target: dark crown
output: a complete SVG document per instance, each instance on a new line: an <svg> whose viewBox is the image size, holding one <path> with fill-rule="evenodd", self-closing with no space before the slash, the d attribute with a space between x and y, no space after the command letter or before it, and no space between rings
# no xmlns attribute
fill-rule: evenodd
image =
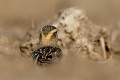
<svg viewBox="0 0 120 80"><path fill-rule="evenodd" d="M51 31L58 28L54 27L56 26L49 25L47 25L43 27L42 30L45 34L46 34Z"/></svg>

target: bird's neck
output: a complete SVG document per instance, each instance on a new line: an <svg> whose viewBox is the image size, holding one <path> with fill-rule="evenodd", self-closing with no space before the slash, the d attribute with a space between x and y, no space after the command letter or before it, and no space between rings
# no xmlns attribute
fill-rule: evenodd
<svg viewBox="0 0 120 80"><path fill-rule="evenodd" d="M51 46L58 47L57 43L57 39L55 38L53 38L43 37L40 43L40 44L42 47L45 46Z"/></svg>

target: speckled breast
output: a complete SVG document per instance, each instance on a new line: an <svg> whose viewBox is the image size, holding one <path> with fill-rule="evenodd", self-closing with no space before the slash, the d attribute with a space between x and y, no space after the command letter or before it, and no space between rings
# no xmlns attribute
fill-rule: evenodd
<svg viewBox="0 0 120 80"><path fill-rule="evenodd" d="M41 47L34 51L33 51L31 55L33 59L34 59L36 63L40 64L45 63L51 63L59 60L62 56L62 52L60 48L56 47L48 46L44 46L46 47Z"/></svg>

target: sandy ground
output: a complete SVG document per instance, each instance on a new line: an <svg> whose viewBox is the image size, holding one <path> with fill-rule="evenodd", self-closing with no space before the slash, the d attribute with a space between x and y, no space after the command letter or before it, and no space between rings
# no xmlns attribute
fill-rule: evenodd
<svg viewBox="0 0 120 80"><path fill-rule="evenodd" d="M57 64L52 65L44 67L40 67L36 65L29 59L20 55L19 45L24 38L25 34L30 30L32 20L33 20L38 24L45 24L48 19L52 19L57 12L61 9L73 6L77 6L84 9L88 15L89 18L95 23L101 25L112 25L112 23L118 22L120 18L119 12L120 13L119 7L120 9L120 1L116 0L105 0L107 1L101 0L93 0L90 2L86 0L80 0L73 1L75 0L70 0L69 2L66 0L53 0L49 1L45 0L45 1L21 0L22 1L14 0L10 0L12 1L6 0L0 0L0 64L0 80L119 80L120 78L120 64L119 59L120 61L120 56L118 55L113 54L113 58L108 61L102 62L94 62L94 61L79 57L71 54L67 56L67 58L63 61ZM115 45L115 47L118 51L120 47L119 45L117 46ZM116 31L116 27L111 30ZM119 44L119 41L118 41L114 44ZM120 37L120 35L117 36Z"/></svg>

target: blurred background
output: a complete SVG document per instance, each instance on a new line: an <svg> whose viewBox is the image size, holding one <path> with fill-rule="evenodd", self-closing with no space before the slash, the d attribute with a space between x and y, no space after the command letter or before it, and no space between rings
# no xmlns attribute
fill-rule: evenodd
<svg viewBox="0 0 120 80"><path fill-rule="evenodd" d="M114 21L116 21L120 19L120 9L119 11L120 5L120 1L118 0L87 0L9 0L0 0L0 20L6 20L11 22L17 19L21 20L28 19L28 20L33 19L45 20L51 18L57 12L61 9L63 9L69 7L76 6L82 9L84 9L87 14L92 21L98 24L105 25L106 25Z"/></svg>
<svg viewBox="0 0 120 80"><path fill-rule="evenodd" d="M26 33L30 29L32 21L36 21L41 24L41 23L54 18L55 15L62 9L68 8L71 7L77 7L83 9L87 15L90 20L96 24L103 26L107 26L119 22L120 18L120 0L0 0L0 80L29 80L79 80L120 80L120 68L119 70L120 65L119 60L120 58L118 57L107 62L108 63L104 62L99 64L96 62L86 60L82 59L76 58L76 56L71 55L61 64L55 65L57 66L43 67L39 67L32 63L27 59L19 55L19 46L20 40L22 40Z"/></svg>

